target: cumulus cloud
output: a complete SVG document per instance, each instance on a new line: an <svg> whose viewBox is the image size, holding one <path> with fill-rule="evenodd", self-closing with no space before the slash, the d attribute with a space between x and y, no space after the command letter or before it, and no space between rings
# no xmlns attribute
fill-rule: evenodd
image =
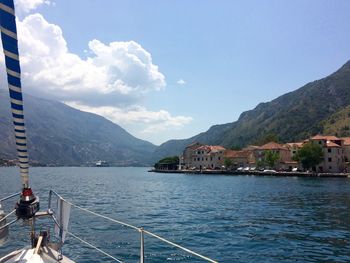
<svg viewBox="0 0 350 263"><path fill-rule="evenodd" d="M186 83L187 82L182 79L179 79L177 82L177 84L181 85L185 85Z"/></svg>
<svg viewBox="0 0 350 263"><path fill-rule="evenodd" d="M139 44L133 41L104 43L96 39L88 42L88 50L84 51L86 58L84 59L68 50L67 43L59 26L48 22L41 14L30 14L21 21L17 21L22 72L22 85L25 92L38 96L63 101L76 108L101 115L119 124L126 124L139 123L143 124L142 133L158 132L175 127L180 127L191 122L192 118L184 116L172 116L167 110L150 111L140 105L140 101L150 92L164 89L166 85L165 78L157 66L153 63L151 54ZM43 1L35 0L31 1L27 0L29 10ZM0 56L1 66L1 71L4 71L3 62L3 56Z"/></svg>
<svg viewBox="0 0 350 263"><path fill-rule="evenodd" d="M77 55L69 52L60 27L56 25L48 23L41 14L33 14L26 17L18 26L20 45L20 52L22 57L23 81L32 94L64 100L72 100L87 104L104 105L121 105L139 97L150 91L163 89L165 85L165 77L159 70L157 65L153 64L151 55L139 44L133 41L123 42L113 42L105 44L96 39L89 42L89 55L86 59L82 59Z"/></svg>
<svg viewBox="0 0 350 263"><path fill-rule="evenodd" d="M16 13L23 14L25 14L31 11L36 9L39 6L44 4L49 5L53 4L54 2L47 0L15 0L15 3Z"/></svg>
<svg viewBox="0 0 350 263"><path fill-rule="evenodd" d="M115 123L128 125L129 124L141 123L146 124L145 128L140 132L145 133L156 133L165 130L169 128L180 128L192 121L192 117L182 116L172 116L167 110L151 111L147 110L145 107L134 105L130 107L125 109L114 107L107 106L97 107L91 107L86 105L82 105L76 102L65 102L69 105L80 110L89 112L96 113L109 119L115 122Z"/></svg>

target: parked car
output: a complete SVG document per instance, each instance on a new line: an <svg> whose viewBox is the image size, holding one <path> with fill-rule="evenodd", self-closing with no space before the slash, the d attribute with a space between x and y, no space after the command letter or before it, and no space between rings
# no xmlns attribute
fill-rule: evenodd
<svg viewBox="0 0 350 263"><path fill-rule="evenodd" d="M275 173L278 171L270 169L266 169L262 171L265 173Z"/></svg>
<svg viewBox="0 0 350 263"><path fill-rule="evenodd" d="M238 167L236 171L242 171L243 169L243 167L239 167L239 169Z"/></svg>

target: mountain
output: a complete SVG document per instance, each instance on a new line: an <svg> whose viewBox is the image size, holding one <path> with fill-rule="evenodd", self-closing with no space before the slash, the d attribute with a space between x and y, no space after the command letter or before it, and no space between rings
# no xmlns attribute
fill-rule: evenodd
<svg viewBox="0 0 350 263"><path fill-rule="evenodd" d="M102 117L95 114L80 111L59 102L37 98L24 93L24 106L28 140L28 144L30 160L43 164L54 165L85 165L93 163L99 160L104 160L113 165L134 165L139 166L152 164L150 157L156 146L148 142L136 138L114 123ZM13 127L8 94L6 90L0 90L0 158L12 159L16 157Z"/></svg>
<svg viewBox="0 0 350 263"><path fill-rule="evenodd" d="M173 140L166 142L158 147L155 152L155 158L160 158L166 156L179 154L185 146L195 141L207 144L216 144L228 147L243 146L257 142L260 139L270 134L276 135L282 142L302 140L314 134L331 131L326 124L328 119L334 114L341 114L344 109L350 105L350 60L337 71L329 76L319 80L311 82L296 90L283 95L267 103L261 103L252 110L248 111L242 113L236 122L220 125L212 126L209 130L205 132L184 140Z"/></svg>
<svg viewBox="0 0 350 263"><path fill-rule="evenodd" d="M340 137L350 137L350 106L348 106L332 115L324 121L321 124L323 131L324 134L333 134Z"/></svg>

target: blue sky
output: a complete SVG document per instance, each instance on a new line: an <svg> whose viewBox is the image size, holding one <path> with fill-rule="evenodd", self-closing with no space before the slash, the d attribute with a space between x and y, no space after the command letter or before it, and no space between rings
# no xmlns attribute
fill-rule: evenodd
<svg viewBox="0 0 350 263"><path fill-rule="evenodd" d="M151 59L148 63L152 72L156 70L156 75L147 80L142 73L137 81L132 79L134 71L122 74L129 79L122 82L130 86L133 92L119 90L122 100L115 94L111 97L107 91L103 94L119 103L112 102L98 103L107 99L89 92L85 95L91 99L80 98L76 93L69 93L63 97L64 88L50 94L46 92L44 96L58 99L78 108L99 113L119 124L134 135L158 144L174 138L187 138L206 130L212 125L235 121L243 111L254 108L258 103L269 101L287 92L292 91L311 81L324 77L333 72L350 59L350 1L310 1L238 1L160 0L156 1L84 0L56 0L38 6L29 11L20 12L20 20L37 13L49 24L55 25L61 29L61 36L66 42L67 50L61 52L73 54L86 61L97 56L102 56L97 62L101 64L107 56L95 55L110 47L109 43L134 42L133 48L149 53ZM113 74L115 66L112 62L107 74ZM33 19L23 23L24 27L34 23ZM23 5L34 0L21 0ZM40 89L32 92L40 96ZM92 102L91 98L96 98L96 105ZM35 85L28 80L28 86ZM39 36L47 39L44 33Z"/></svg>

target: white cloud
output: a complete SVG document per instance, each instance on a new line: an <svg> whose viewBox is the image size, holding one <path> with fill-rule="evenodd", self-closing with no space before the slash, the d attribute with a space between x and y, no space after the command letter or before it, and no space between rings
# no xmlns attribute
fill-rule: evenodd
<svg viewBox="0 0 350 263"><path fill-rule="evenodd" d="M179 79L177 82L177 84L181 85L185 85L186 83L187 82L182 79Z"/></svg>
<svg viewBox="0 0 350 263"><path fill-rule="evenodd" d="M55 4L51 1L47 0L15 0L15 3L16 13L23 14L24 14L36 9L39 6L44 4L49 5L53 5Z"/></svg>
<svg viewBox="0 0 350 263"><path fill-rule="evenodd" d="M58 25L47 22L41 14L30 14L21 21L18 21L18 33L22 72L22 86L24 91L32 95L64 101L69 105L82 110L92 112L103 116L118 124L133 125L139 125L143 133L157 132L176 127L180 128L192 121L192 117L180 116L172 116L167 110L150 111L140 105L140 101L150 92L164 89L166 84L164 75L160 72L158 66L153 63L151 54L135 41L103 43L95 39L88 43L88 50L84 51L86 58L84 59L69 51L61 29ZM4 69L3 56L0 56L0 69L4 75ZM39 0L28 1L32 7L39 5Z"/></svg>
<svg viewBox="0 0 350 263"><path fill-rule="evenodd" d="M153 64L151 54L143 49L141 45L133 41L123 42L114 42L107 44L95 39L89 42L89 51L92 53L82 60L78 55L69 52L60 27L56 25L48 23L41 14L31 14L18 23L18 28L20 45L21 63L23 71L23 82L27 90L32 94L63 100L72 100L87 104L104 105L119 105L132 102L149 91L155 91L163 89L166 85L164 76L159 70L157 65Z"/></svg>
<svg viewBox="0 0 350 263"><path fill-rule="evenodd" d="M192 121L192 117L182 116L172 116L168 111L164 110L154 111L150 111L145 108L141 106L135 105L126 109L122 109L120 108L107 106L97 107L92 107L80 104L76 102L66 102L66 104L84 111L95 113L105 117L110 120L116 123L124 125L135 124L144 124L144 128L142 129L141 133L155 133L160 132L166 130L170 128L180 128Z"/></svg>

